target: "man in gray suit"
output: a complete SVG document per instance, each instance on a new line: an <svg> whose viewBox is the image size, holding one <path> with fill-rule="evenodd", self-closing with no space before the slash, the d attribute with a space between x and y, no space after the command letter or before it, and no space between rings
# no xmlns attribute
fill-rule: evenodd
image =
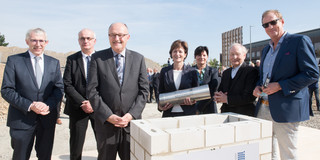
<svg viewBox="0 0 320 160"><path fill-rule="evenodd" d="M122 160L130 160L130 131L129 124L132 119L140 119L148 97L148 83L144 58L142 55L134 51L126 49L126 44L130 37L127 26L122 23L113 23L109 28L109 40L111 48L97 52L92 57L89 75L89 83L87 89L87 94L95 114L95 126L99 160L115 160L117 151Z"/></svg>
<svg viewBox="0 0 320 160"><path fill-rule="evenodd" d="M47 37L45 31L39 28L35 29L32 29L27 32L25 41L29 47L28 51L24 53L13 55L8 57L4 73L1 91L2 97L10 104L8 113L7 124L10 128L11 144L13 150L13 160L22 160L29 159L33 144L35 139L35 149L39 160L50 160L52 152L54 138L55 126L57 118L57 113L63 94L63 84L60 69L60 65L58 60L43 54L45 47L48 43Z"/></svg>

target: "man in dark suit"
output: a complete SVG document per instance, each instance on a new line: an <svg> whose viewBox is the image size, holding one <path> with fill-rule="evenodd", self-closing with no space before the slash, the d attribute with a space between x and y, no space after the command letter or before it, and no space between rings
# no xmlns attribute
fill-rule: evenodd
<svg viewBox="0 0 320 160"><path fill-rule="evenodd" d="M255 106L254 104L255 98L252 94L256 84L258 77L258 72L255 68L248 65L244 62L246 56L247 50L245 47L238 43L234 43L230 48L229 52L229 59L232 65L232 67L224 71L221 79L221 83L218 89L218 92L215 93L214 98L218 103L223 103L221 108L221 112L232 112L252 116L254 116Z"/></svg>
<svg viewBox="0 0 320 160"><path fill-rule="evenodd" d="M149 100L148 98L147 103L152 103L153 95L153 88L154 90L153 86L153 82L154 74L152 68L147 68L147 76L149 84Z"/></svg>
<svg viewBox="0 0 320 160"><path fill-rule="evenodd" d="M89 120L90 120L92 128L94 129L94 122L93 109L89 101L86 96L86 92L88 73L90 65L91 56L95 52L94 47L96 40L96 35L92 30L88 29L84 29L79 32L78 36L78 40L81 50L81 51L67 57L67 60L63 78L64 82L64 87L66 96L66 100L65 113L69 115L69 119L70 139L69 143L70 145L70 160L81 160L82 152Z"/></svg>
<svg viewBox="0 0 320 160"><path fill-rule="evenodd" d="M122 23L113 23L109 28L109 40L111 48L100 51L93 55L90 68L89 81L87 89L89 100L94 109L95 117L95 126L98 149L98 160L115 160L117 151L122 160L130 160L130 131L129 124L132 119L140 119L148 97L148 82L144 57L137 52L126 49L126 44L130 37L127 26Z"/></svg>
<svg viewBox="0 0 320 160"><path fill-rule="evenodd" d="M157 100L159 96L159 80L160 74L156 68L154 68L153 80L152 83L155 96L155 100Z"/></svg>
<svg viewBox="0 0 320 160"><path fill-rule="evenodd" d="M281 159L297 159L297 137L299 129L299 122L309 119L309 99L308 86L318 80L319 73L313 45L309 37L285 32L283 28L284 20L281 14L278 10L268 10L263 13L262 18L262 25L271 39L268 45L262 51L260 71L260 78L254 91L253 96L260 97L257 106L256 112L258 117L270 120L273 122L273 151L272 158L276 159L278 155L277 149L279 146L280 155ZM270 81L268 85L263 84L268 81Z"/></svg>
<svg viewBox="0 0 320 160"><path fill-rule="evenodd" d="M8 57L4 73L1 91L2 97L10 104L8 113L7 124L10 128L11 144L13 151L13 160L25 160L30 158L30 154L33 146L34 141L38 159L43 160L50 160L51 158L54 139L55 126L57 118L58 107L60 104L63 94L63 84L60 69L60 65L58 60L43 54L45 48L48 43L47 37L45 31L39 28L28 30L25 40L30 49L27 52L10 56Z"/></svg>

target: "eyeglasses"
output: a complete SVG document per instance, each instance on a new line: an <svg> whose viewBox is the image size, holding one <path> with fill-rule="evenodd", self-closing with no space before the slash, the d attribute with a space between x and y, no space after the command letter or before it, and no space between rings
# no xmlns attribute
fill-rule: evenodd
<svg viewBox="0 0 320 160"><path fill-rule="evenodd" d="M109 34L109 37L116 38L118 36L120 38L122 38L128 35L129 34Z"/></svg>
<svg viewBox="0 0 320 160"><path fill-rule="evenodd" d="M269 24L274 25L272 26L276 25L278 20L281 20L279 18L274 20L273 20L269 22L262 24L263 28L268 28L269 26Z"/></svg>
<svg viewBox="0 0 320 160"><path fill-rule="evenodd" d="M84 40L90 41L96 38L88 37L80 37L79 40L82 41L86 41Z"/></svg>
<svg viewBox="0 0 320 160"><path fill-rule="evenodd" d="M41 44L43 44L47 41L45 40L40 40L30 39L31 43L35 44L39 42Z"/></svg>

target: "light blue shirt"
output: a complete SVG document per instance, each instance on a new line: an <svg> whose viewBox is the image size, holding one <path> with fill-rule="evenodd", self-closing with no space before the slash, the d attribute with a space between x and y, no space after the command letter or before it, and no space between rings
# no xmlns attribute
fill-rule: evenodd
<svg viewBox="0 0 320 160"><path fill-rule="evenodd" d="M265 58L263 65L263 84L266 80L268 76L270 78L271 76L274 64L276 58L282 43L284 38L287 33L286 31L280 39L275 49L273 49L273 43L270 39L269 44L270 48Z"/></svg>
<svg viewBox="0 0 320 160"><path fill-rule="evenodd" d="M232 68L231 73L231 77L233 80L236 75L240 67L243 63L240 64L240 65L234 68Z"/></svg>

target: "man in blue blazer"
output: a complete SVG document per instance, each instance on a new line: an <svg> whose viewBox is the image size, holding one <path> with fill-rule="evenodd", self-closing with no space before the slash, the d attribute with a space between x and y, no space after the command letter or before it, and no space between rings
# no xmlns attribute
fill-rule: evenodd
<svg viewBox="0 0 320 160"><path fill-rule="evenodd" d="M308 86L318 80L319 74L314 49L311 40L306 36L286 33L283 28L284 22L281 13L277 10L268 10L263 13L262 18L262 25L271 39L268 45L262 51L260 71L260 78L254 91L253 95L259 98L256 109L256 113L258 117L274 121L273 122L273 152L272 156L274 160L278 157L277 148L279 146L280 155L281 159L297 159L297 136L299 128L299 122L309 119L309 99Z"/></svg>
<svg viewBox="0 0 320 160"><path fill-rule="evenodd" d="M1 91L2 97L10 104L8 113L7 124L10 128L11 144L13 150L13 160L25 160L30 158L30 154L33 146L34 141L38 159L43 160L50 160L52 152L54 137L55 127L58 109L63 95L63 84L60 69L60 65L58 60L43 54L45 47L48 43L47 37L45 31L39 28L28 30L26 37L26 42L29 47L28 51L24 53L13 55L8 57L4 73Z"/></svg>

